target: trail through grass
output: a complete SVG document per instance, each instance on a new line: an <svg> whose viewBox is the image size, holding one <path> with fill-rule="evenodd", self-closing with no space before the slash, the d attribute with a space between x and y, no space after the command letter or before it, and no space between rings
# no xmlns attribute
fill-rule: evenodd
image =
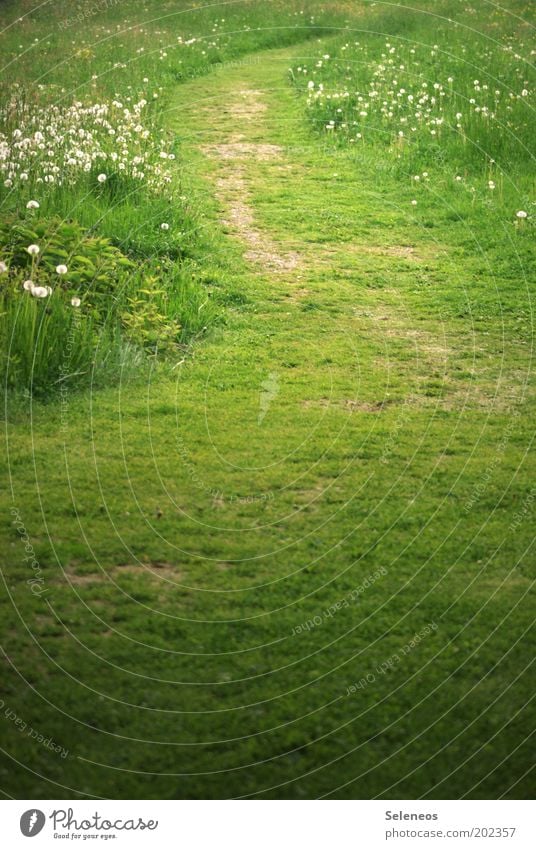
<svg viewBox="0 0 536 849"><path fill-rule="evenodd" d="M212 240L218 274L205 281L228 310L227 323L176 365L170 378L157 373L142 387L132 383L87 397L65 396L59 406L33 407L30 442L18 419L8 423L9 465L15 514L3 517L9 557L18 570L6 583L5 702L69 751L64 759L20 733L10 744L1 775L9 769L12 792L29 798L74 796L167 798L182 797L519 797L529 792L532 755L526 719L532 693L526 672L534 566L527 510L515 526L509 525L534 485L524 461L529 441L520 421L534 408L527 386L531 348L512 322L455 313L478 260L457 243L456 227L428 228L407 203L407 191L375 161L314 141L287 75L291 64L312 59L318 44L267 52L179 87L166 115L187 164L186 191L206 212L202 225ZM31 564L23 562L26 531L39 566L42 592L30 593Z"/></svg>

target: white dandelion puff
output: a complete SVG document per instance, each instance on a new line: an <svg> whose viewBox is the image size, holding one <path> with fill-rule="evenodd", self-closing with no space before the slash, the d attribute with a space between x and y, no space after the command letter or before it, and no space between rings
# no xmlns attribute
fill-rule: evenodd
<svg viewBox="0 0 536 849"><path fill-rule="evenodd" d="M35 297L40 298L44 298L48 297L49 293L47 287L40 286L36 286L31 289L31 294Z"/></svg>

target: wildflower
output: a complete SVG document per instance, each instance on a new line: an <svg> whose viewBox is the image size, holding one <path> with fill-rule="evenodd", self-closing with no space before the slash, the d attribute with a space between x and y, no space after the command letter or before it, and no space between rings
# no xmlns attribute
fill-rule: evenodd
<svg viewBox="0 0 536 849"><path fill-rule="evenodd" d="M167 223L162 223L160 226L162 230L166 231L169 230L169 224Z"/></svg>
<svg viewBox="0 0 536 849"><path fill-rule="evenodd" d="M102 184L102 183L106 182L107 178L106 174L102 173L98 175L97 180L98 182Z"/></svg>
<svg viewBox="0 0 536 849"><path fill-rule="evenodd" d="M0 274L6 273L8 269L8 268L7 264L4 261L0 261Z"/></svg>
<svg viewBox="0 0 536 849"><path fill-rule="evenodd" d="M74 298L71 298L71 305L76 308L80 306L81 302L80 298L76 297L72 297Z"/></svg>
<svg viewBox="0 0 536 849"><path fill-rule="evenodd" d="M462 177L459 175L458 174L455 178L455 179L457 182L461 182L462 181Z"/></svg>
<svg viewBox="0 0 536 849"><path fill-rule="evenodd" d="M413 199L411 202L412 205L415 206L417 205L417 200Z"/></svg>
<svg viewBox="0 0 536 849"><path fill-rule="evenodd" d="M32 244L27 248L27 252L32 256L36 256L38 255L40 250L38 245L34 244Z"/></svg>
<svg viewBox="0 0 536 849"><path fill-rule="evenodd" d="M36 286L31 289L31 293L34 297L43 298L47 297L49 294L47 287L40 286Z"/></svg>
<svg viewBox="0 0 536 849"><path fill-rule="evenodd" d="M56 267L56 273L60 275L63 275L67 273L68 269L66 265L62 264L61 264L57 266Z"/></svg>
<svg viewBox="0 0 536 849"><path fill-rule="evenodd" d="M27 210L28 209L38 209L40 205L39 204L38 202L34 200L30 200L26 205Z"/></svg>
<svg viewBox="0 0 536 849"><path fill-rule="evenodd" d="M29 279L24 281L23 286L24 290L32 292L34 288L34 284L32 280Z"/></svg>
<svg viewBox="0 0 536 849"><path fill-rule="evenodd" d="M528 215L526 211L521 210L516 213L517 218L522 219L524 219L528 217Z"/></svg>

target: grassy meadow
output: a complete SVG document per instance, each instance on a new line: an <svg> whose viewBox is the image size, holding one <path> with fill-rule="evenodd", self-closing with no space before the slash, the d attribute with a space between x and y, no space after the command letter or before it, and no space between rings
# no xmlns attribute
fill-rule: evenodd
<svg viewBox="0 0 536 849"><path fill-rule="evenodd" d="M0 788L6 798L528 798L533 794L534 514L533 418L534 176L534 8L528 0L405 3L257 0L205 5L172 0L32 4L19 0L0 7L3 75L0 85L0 336L6 454L1 519L1 598Z"/></svg>

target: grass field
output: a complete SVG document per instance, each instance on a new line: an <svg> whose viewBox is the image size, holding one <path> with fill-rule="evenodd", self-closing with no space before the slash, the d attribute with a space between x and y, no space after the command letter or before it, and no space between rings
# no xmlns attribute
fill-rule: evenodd
<svg viewBox="0 0 536 849"><path fill-rule="evenodd" d="M2 514L2 661L0 789L7 798L527 798L533 794L534 512L533 420L534 174L534 10L529 2L509 0L500 8L481 0L390 4L358 2L242 2L190 9L182 0L84 6L76 21L71 4L59 0L34 12L29 2L4 3L1 14L4 73L0 101L2 362L7 460Z"/></svg>

